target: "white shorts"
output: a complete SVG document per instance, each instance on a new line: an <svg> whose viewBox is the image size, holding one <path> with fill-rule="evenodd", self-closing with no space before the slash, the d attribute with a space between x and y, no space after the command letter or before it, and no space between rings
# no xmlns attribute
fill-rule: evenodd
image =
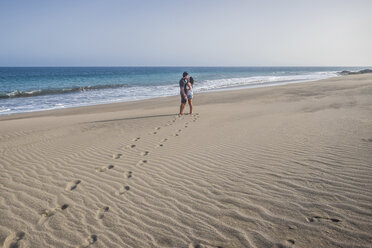
<svg viewBox="0 0 372 248"><path fill-rule="evenodd" d="M188 91L187 93L187 97L188 99L192 99L193 97L193 92L191 91L192 92Z"/></svg>

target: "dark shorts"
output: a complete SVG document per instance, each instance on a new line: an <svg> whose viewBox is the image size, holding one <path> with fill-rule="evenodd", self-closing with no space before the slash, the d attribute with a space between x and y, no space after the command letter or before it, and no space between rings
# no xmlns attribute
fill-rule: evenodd
<svg viewBox="0 0 372 248"><path fill-rule="evenodd" d="M181 97L181 103L186 103L187 102L187 98L186 100L182 94Z"/></svg>

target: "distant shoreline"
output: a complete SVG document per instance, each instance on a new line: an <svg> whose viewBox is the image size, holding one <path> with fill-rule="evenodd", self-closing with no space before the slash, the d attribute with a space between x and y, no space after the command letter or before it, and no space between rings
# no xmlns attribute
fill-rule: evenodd
<svg viewBox="0 0 372 248"><path fill-rule="evenodd" d="M32 115L34 112L37 116L40 113L44 113L58 111L64 111L64 110L94 107L101 106L107 106L117 104L133 103L137 102L153 100L158 100L156 99L179 97L174 95L169 96L164 96L154 97L143 99L124 101L120 101L112 103L104 103L88 105L74 106L64 108L60 108L41 110L32 111L19 113L4 114L0 114L0 122L2 119L2 117L6 117L22 115ZM281 83L272 84L272 83L259 84L255 85L243 86L229 87L211 90L204 92L196 92L196 98L200 94L208 94L212 93L219 92L242 90L249 90L259 88L264 88L289 85L290 84L298 84L316 82L322 80L330 79L334 77L330 77L330 78L315 80L288 82L289 81L284 81ZM342 76L343 75L338 75L334 78Z"/></svg>
<svg viewBox="0 0 372 248"><path fill-rule="evenodd" d="M4 120L30 118L44 116L60 116L73 114L90 113L94 113L101 110L110 110L119 111L122 107L126 109L129 107L134 107L138 105L146 104L149 102L168 102L171 106L174 105L176 109L178 105L179 95L175 96L169 96L159 97L137 100L121 102L107 103L88 105L71 107L67 108L52 109L37 111L18 113L11 114L7 115L0 115L0 121ZM195 105L198 106L198 99L200 95L203 96L211 94L224 94L225 92L229 94L236 91L246 91L247 93L253 90L261 89L265 89L269 90L275 86L280 87L286 87L291 85L310 84L315 84L321 81L334 80L338 78L348 77L352 77L355 75L340 75L335 77L324 79L319 80L302 82L292 83L285 83L276 85L272 85L260 87L227 89L217 90L205 92L198 93L196 94Z"/></svg>

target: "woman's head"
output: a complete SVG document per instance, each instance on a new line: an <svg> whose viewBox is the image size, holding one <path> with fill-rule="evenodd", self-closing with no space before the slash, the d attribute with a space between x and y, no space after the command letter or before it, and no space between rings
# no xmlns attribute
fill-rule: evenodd
<svg viewBox="0 0 372 248"><path fill-rule="evenodd" d="M194 84L194 80L193 77L190 77L189 79L192 86Z"/></svg>

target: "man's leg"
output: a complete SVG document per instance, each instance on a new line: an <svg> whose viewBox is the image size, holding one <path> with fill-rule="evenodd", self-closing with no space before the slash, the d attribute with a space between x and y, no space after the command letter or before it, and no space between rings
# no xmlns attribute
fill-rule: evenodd
<svg viewBox="0 0 372 248"><path fill-rule="evenodd" d="M186 101L185 103L181 103L180 108L180 113L178 114L183 115L184 113L184 107L185 109Z"/></svg>
<svg viewBox="0 0 372 248"><path fill-rule="evenodd" d="M188 101L190 109L190 115L193 114L193 107L192 102L192 98L190 99L188 99Z"/></svg>

